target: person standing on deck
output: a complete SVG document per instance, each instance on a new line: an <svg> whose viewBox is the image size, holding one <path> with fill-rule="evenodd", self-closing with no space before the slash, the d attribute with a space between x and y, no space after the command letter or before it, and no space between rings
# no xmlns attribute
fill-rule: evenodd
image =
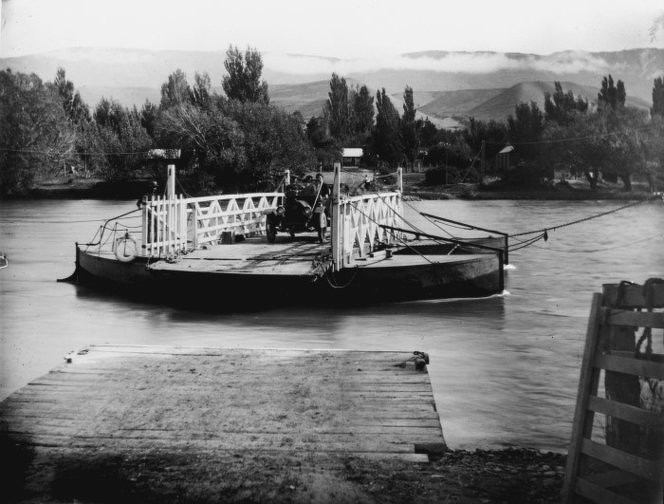
<svg viewBox="0 0 664 504"><path fill-rule="evenodd" d="M156 180L153 180L151 192L145 194L138 199L137 204L137 208L141 209L148 204L147 203L150 199L154 199L158 193L158 184ZM150 242L152 237L152 216L148 214L147 225L147 242Z"/></svg>
<svg viewBox="0 0 664 504"><path fill-rule="evenodd" d="M137 201L137 207L140 208L145 204L146 204L148 200L157 196L158 192L158 184L156 180L152 182L152 187L151 192L149 192L141 196Z"/></svg>
<svg viewBox="0 0 664 504"><path fill-rule="evenodd" d="M317 189L317 193L321 199L329 197L331 192L330 187L324 181L324 177L322 173L317 173L316 178Z"/></svg>

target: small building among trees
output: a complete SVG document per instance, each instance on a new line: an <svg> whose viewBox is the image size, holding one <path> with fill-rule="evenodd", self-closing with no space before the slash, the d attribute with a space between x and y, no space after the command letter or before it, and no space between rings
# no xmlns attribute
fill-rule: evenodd
<svg viewBox="0 0 664 504"><path fill-rule="evenodd" d="M363 148L343 148L342 153L342 167L359 167L360 161L363 155Z"/></svg>

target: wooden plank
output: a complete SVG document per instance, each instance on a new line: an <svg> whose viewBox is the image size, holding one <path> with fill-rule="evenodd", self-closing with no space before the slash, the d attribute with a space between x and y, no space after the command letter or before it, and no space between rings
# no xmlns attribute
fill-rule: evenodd
<svg viewBox="0 0 664 504"><path fill-rule="evenodd" d="M639 504L639 503L628 498L615 493L589 481L583 478L578 478L576 484L575 492L579 495L599 504Z"/></svg>
<svg viewBox="0 0 664 504"><path fill-rule="evenodd" d="M588 482L605 488L609 488L615 486L620 486L639 482L643 480L637 476L620 470L610 470L610 471L588 475L584 475L583 479Z"/></svg>
<svg viewBox="0 0 664 504"><path fill-rule="evenodd" d="M604 323L608 325L619 326L649 327L652 328L664 328L664 313L658 312L639 312L635 311L611 308L603 308Z"/></svg>
<svg viewBox="0 0 664 504"><path fill-rule="evenodd" d="M654 482L661 484L664 477L664 459L654 461L648 460L596 442L588 439L584 439L582 445L582 453L583 453L618 468Z"/></svg>
<svg viewBox="0 0 664 504"><path fill-rule="evenodd" d="M644 294L642 285L627 285L622 288L621 308L642 309L647 307L647 301ZM616 306L618 302L619 292L619 284L603 284L604 303L608 306ZM660 284L652 284L653 294L653 308L664 308L664 285Z"/></svg>
<svg viewBox="0 0 664 504"><path fill-rule="evenodd" d="M664 379L664 364L655 362L609 354L602 354L596 356L594 360L594 367L604 369L608 371L613 371L631 375L651 378Z"/></svg>
<svg viewBox="0 0 664 504"><path fill-rule="evenodd" d="M660 427L664 425L664 413L658 413L637 407L598 397L591 397L589 401L589 409L595 412L600 413L625 420L642 426L651 427Z"/></svg>
<svg viewBox="0 0 664 504"><path fill-rule="evenodd" d="M588 411L588 404L590 397L597 394L599 375L599 370L591 365L593 357L597 348L599 321L599 312L602 301L602 295L597 293L593 295L586 333L586 338L581 366L576 406L574 416L570 447L568 453L565 476L562 492L563 500L570 504L573 500L574 491L579 465L583 438L590 438L594 416L593 413Z"/></svg>

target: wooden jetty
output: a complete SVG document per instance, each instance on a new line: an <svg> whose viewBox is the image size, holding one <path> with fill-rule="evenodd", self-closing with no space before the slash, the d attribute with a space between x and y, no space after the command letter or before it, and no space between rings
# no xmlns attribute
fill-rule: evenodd
<svg viewBox="0 0 664 504"><path fill-rule="evenodd" d="M399 352L315 350L229 349L184 347L98 345L68 356L65 364L25 386L0 403L0 430L5 452L19 449L30 455L23 477L25 486L38 494L47 490L54 475L61 474L64 454L81 466L102 456L119 459L148 453L161 458L188 453L190 460L205 456L206 464L225 463L238 456L286 456L305 466L321 458L341 460L364 458L425 462L447 450L426 367L413 353ZM187 475L193 482L204 478L195 462Z"/></svg>

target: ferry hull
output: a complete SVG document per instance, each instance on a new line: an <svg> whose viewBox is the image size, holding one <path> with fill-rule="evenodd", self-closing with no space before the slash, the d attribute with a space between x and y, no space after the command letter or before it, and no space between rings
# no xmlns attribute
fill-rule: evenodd
<svg viewBox="0 0 664 504"><path fill-rule="evenodd" d="M137 258L127 264L112 257L92 254L77 248L77 266L75 276L77 280L86 284L114 290L142 301L166 302L170 304L193 306L208 310L223 311L281 305L310 304L367 304L389 301L444 298L483 297L503 292L504 287L501 254L464 256L442 263L421 260L418 264L413 264L418 257L398 256L334 273L329 271L321 276L310 274L262 274L214 270L198 271L153 268L145 258Z"/></svg>

